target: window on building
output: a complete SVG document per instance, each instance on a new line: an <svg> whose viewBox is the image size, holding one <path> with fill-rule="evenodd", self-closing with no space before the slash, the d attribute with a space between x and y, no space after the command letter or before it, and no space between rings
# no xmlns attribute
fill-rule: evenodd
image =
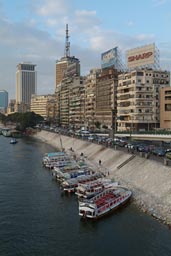
<svg viewBox="0 0 171 256"><path fill-rule="evenodd" d="M143 72L137 72L137 76L143 76Z"/></svg>
<svg viewBox="0 0 171 256"><path fill-rule="evenodd" d="M171 111L171 104L165 104L165 111Z"/></svg>

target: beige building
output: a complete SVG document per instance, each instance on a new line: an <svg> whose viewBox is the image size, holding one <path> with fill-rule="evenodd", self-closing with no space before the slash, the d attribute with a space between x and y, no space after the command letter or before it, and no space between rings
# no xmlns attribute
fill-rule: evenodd
<svg viewBox="0 0 171 256"><path fill-rule="evenodd" d="M55 116L56 120L56 123L59 127L60 125L60 102L61 88L61 82L57 87L55 91L56 103L56 112L55 110L56 114L56 118Z"/></svg>
<svg viewBox="0 0 171 256"><path fill-rule="evenodd" d="M63 57L59 60L56 61L56 88L61 83L64 78L80 75L80 64L78 59L73 56L74 57L66 56L68 57Z"/></svg>
<svg viewBox="0 0 171 256"><path fill-rule="evenodd" d="M59 101L60 111L59 109L60 117L59 116L60 121L59 124L63 127L68 127L69 125L69 87L72 81L72 78L65 78L67 79L63 79L60 86L60 97Z"/></svg>
<svg viewBox="0 0 171 256"><path fill-rule="evenodd" d="M77 76L79 77L67 78L62 80L60 88L60 93L58 90L58 95L60 95L60 104L58 101L60 108L59 112L60 116L60 125L64 127L81 128L79 127L84 126L84 121L85 105L85 101L84 96L85 98L84 83L85 78Z"/></svg>
<svg viewBox="0 0 171 256"><path fill-rule="evenodd" d="M95 127L96 120L95 116L96 112L96 93L97 77L98 75L101 71L101 69L92 69L88 75L86 76L85 85L85 126L89 128L90 129L94 129Z"/></svg>
<svg viewBox="0 0 171 256"><path fill-rule="evenodd" d="M162 87L160 90L160 128L164 129L168 129L171 130L171 88L170 86L168 87Z"/></svg>
<svg viewBox="0 0 171 256"><path fill-rule="evenodd" d="M11 99L8 105L7 110L7 115L14 113L15 113L16 100L15 99Z"/></svg>
<svg viewBox="0 0 171 256"><path fill-rule="evenodd" d="M97 78L96 93L96 121L100 123L102 128L103 127L107 127L111 130L113 123L113 112L116 111L116 93L118 81L118 71L112 68L105 68L107 69L102 69L101 73L99 74Z"/></svg>
<svg viewBox="0 0 171 256"><path fill-rule="evenodd" d="M117 117L118 131L131 131L135 130L137 131L146 130L150 130L154 129L159 128L160 124L160 111L159 96L160 88L168 86L170 82L170 73L166 71L162 71L149 69L139 69L126 73L118 75L117 103Z"/></svg>
<svg viewBox="0 0 171 256"><path fill-rule="evenodd" d="M74 77L72 83L69 88L69 125L71 128L78 129L82 127L84 127L85 115L85 85L84 87L85 82L85 78L83 77Z"/></svg>
<svg viewBox="0 0 171 256"><path fill-rule="evenodd" d="M48 108L50 103L52 104L53 101L54 105L56 103L54 103L56 99L54 95L32 95L31 102L30 110L31 112L35 112L37 114L41 115L43 118L48 119L48 116L50 112L50 109ZM54 111L56 110L52 111L52 112L56 112ZM55 113L54 114L55 116Z"/></svg>

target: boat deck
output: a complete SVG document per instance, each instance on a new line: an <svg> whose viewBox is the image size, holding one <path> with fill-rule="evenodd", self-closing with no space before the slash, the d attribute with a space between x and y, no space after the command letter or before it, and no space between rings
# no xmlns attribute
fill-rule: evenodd
<svg viewBox="0 0 171 256"><path fill-rule="evenodd" d="M109 204L113 201L119 197L113 194L114 193L109 193L105 195L100 198L99 197L96 201L95 199L95 204L96 204L98 208L107 204Z"/></svg>

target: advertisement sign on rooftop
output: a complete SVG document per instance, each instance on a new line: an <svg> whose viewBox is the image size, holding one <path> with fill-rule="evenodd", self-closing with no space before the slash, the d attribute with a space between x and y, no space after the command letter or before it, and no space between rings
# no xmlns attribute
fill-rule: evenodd
<svg viewBox="0 0 171 256"><path fill-rule="evenodd" d="M112 66L116 66L114 67L117 68L118 58L118 50L117 48L119 47L114 47L116 48L113 48L101 54L101 68L104 69L102 68L107 68Z"/></svg>
<svg viewBox="0 0 171 256"><path fill-rule="evenodd" d="M151 66L155 64L155 55L156 57L155 50L156 52L155 46L154 44L150 44L142 47L132 49L127 51L126 55L127 61L127 67L129 68L142 67L146 67Z"/></svg>

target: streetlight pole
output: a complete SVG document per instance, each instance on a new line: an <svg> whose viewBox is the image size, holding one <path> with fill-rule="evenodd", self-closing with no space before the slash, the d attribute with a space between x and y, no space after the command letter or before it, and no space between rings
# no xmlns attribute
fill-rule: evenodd
<svg viewBox="0 0 171 256"><path fill-rule="evenodd" d="M130 118L131 121L130 126L130 142L132 138L133 126L133 120L131 115Z"/></svg>
<svg viewBox="0 0 171 256"><path fill-rule="evenodd" d="M116 145L114 144L115 142L116 126L116 110L113 109L112 112L112 138L114 147L116 150Z"/></svg>

